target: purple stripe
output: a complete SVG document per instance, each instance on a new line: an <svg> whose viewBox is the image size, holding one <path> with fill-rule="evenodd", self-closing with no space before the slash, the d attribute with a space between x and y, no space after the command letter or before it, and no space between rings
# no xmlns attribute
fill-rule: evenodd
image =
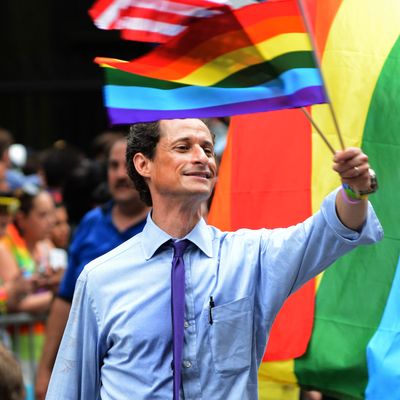
<svg viewBox="0 0 400 400"><path fill-rule="evenodd" d="M163 119L186 118L195 118L218 117L269 111L290 108L294 108L327 102L324 90L322 86L313 86L301 90L293 94L286 96L277 97L270 99L251 101L211 107L181 110L145 110L112 108L108 108L108 113L110 121L112 125L123 124L130 124L140 122L148 122Z"/></svg>

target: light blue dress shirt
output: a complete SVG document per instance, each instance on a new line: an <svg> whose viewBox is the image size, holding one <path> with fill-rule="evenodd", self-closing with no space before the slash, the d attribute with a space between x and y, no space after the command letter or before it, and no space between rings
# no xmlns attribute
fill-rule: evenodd
<svg viewBox="0 0 400 400"><path fill-rule="evenodd" d="M303 223L286 229L240 230L236 232L222 232L201 220L186 237L192 242L184 256L186 269L185 286L185 337L184 341L181 397L186 400L236 400L257 399L257 371L264 352L273 320L286 298L308 280L323 270L337 258L359 245L372 243L382 238L382 228L370 204L367 220L360 234L348 229L337 219L335 208L335 193L331 193L324 202L320 211ZM48 400L82 399L125 400L161 400L172 399L173 394L171 317L170 312L170 275L173 250L167 242L172 238L156 226L149 215L144 231L88 265L78 279L70 316L56 361L47 396ZM216 304L210 311L210 295Z"/></svg>

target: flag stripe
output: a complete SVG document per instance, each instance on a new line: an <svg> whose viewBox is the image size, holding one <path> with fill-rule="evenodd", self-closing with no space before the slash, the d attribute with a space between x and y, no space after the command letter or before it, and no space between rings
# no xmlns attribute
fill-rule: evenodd
<svg viewBox="0 0 400 400"><path fill-rule="evenodd" d="M160 43L164 42L170 39L172 37L168 35L164 35L159 32L154 32L134 30L124 30L122 31L121 32L121 37L126 40L141 41L145 42Z"/></svg>
<svg viewBox="0 0 400 400"><path fill-rule="evenodd" d="M148 18L155 21L173 22L179 24L191 17L203 18L218 14L222 11L216 10L209 10L208 8L218 7L220 3L201 1L196 4L185 4L182 2L172 2L164 0L158 0L147 1L134 0L128 4L112 0L98 1L91 9L89 13L97 26L102 29L122 29L119 23L120 19L130 16Z"/></svg>
<svg viewBox="0 0 400 400"><path fill-rule="evenodd" d="M400 343L400 303L397 298L400 292L400 261L397 266L395 275L388 299L383 316L377 331L369 343L367 350L367 354L369 377L368 386L366 390L366 400L387 399L400 399L400 372L399 365Z"/></svg>
<svg viewBox="0 0 400 400"><path fill-rule="evenodd" d="M221 162L219 167L218 178L208 216L208 223L215 226L224 231L232 231L231 218L231 203L232 203L230 194L232 186L232 158L233 136L232 131L233 127L230 123L229 132L225 149L223 153Z"/></svg>
<svg viewBox="0 0 400 400"><path fill-rule="evenodd" d="M308 51L298 51L296 52L292 52L280 55L269 61L267 61L243 69L218 82L215 86L222 87L230 87L237 86L241 87L254 86L264 82L274 79L277 70L283 72L293 69L294 64L297 68L306 69L311 69L315 67L315 62L312 53Z"/></svg>
<svg viewBox="0 0 400 400"><path fill-rule="evenodd" d="M97 27L104 29L119 29L122 37L130 40L149 41L157 40L161 43L168 41L173 33L177 34L183 31L197 19L197 20L224 13L232 9L238 9L250 4L253 4L258 0L178 0L174 1L162 0L98 0L93 5L89 11L89 13ZM177 27L170 27L169 36L162 31L163 26L160 22L175 24ZM141 20L146 19L146 24Z"/></svg>
<svg viewBox="0 0 400 400"><path fill-rule="evenodd" d="M257 15L261 20L243 30L232 16L229 17L230 26L222 24L222 27L211 31L202 29L203 33L194 28L180 41L178 47L173 41L156 49L150 54L137 59L130 63L104 58L96 58L96 63L109 65L131 73L144 74L157 78L163 77L164 79L179 80L201 67L221 57L220 62L224 62L226 56L234 57L234 51L242 52L255 44L266 42L260 48L268 47L268 40L277 37L277 40L270 43L287 47L289 38L278 38L290 32L294 35L305 32L304 28L299 17L284 17L270 20L266 25L261 12ZM310 50L310 43L298 43L302 50ZM259 59L258 50L254 50L252 56ZM302 41L297 36L297 42ZM212 23L219 24L219 20ZM206 37L200 34L205 33ZM273 55L268 55L269 59Z"/></svg>
<svg viewBox="0 0 400 400"><path fill-rule="evenodd" d="M250 65L259 64L265 61L271 61L275 58L287 54L287 58L291 52L297 53L303 51L308 51L310 55L309 61L313 60L311 49L307 34L303 33L288 33L282 34L253 46L248 46L225 54L209 62L206 59L202 65L200 59L193 60L189 57L173 62L167 68L152 70L141 58L130 63L122 62L113 62L112 59L100 58L95 60L102 65L117 68L123 71L141 75L144 74L149 77L157 79L167 80L187 84L195 84L205 86L212 86ZM293 63L298 61L294 55Z"/></svg>
<svg viewBox="0 0 400 400"><path fill-rule="evenodd" d="M320 75L318 69L293 69L283 73L276 79L254 87L244 88L227 88L192 86L188 86L168 91L152 88L120 86L105 86L105 97L107 107L118 108L150 109L171 110L202 108L208 106L226 105L236 102L245 102L254 100L271 99L278 96L282 98L286 96L290 96L303 89L310 87L320 87ZM285 81L285 87L283 92L281 82Z"/></svg>
<svg viewBox="0 0 400 400"><path fill-rule="evenodd" d="M325 94L321 87L308 87L292 94L292 95L277 97L269 99L264 99L239 103L235 103L217 106L192 109L176 110L152 110L134 109L108 108L109 117L112 124L129 124L133 121L138 122L147 122L161 119L186 118L192 118L194 114L199 118L216 117L248 113L249 108L253 112L261 112L267 110L276 110L284 108L293 108L325 101Z"/></svg>
<svg viewBox="0 0 400 400"><path fill-rule="evenodd" d="M301 51L281 55L270 61L266 61L259 64L250 66L240 71L229 76L213 85L215 87L244 87L255 86L262 83L265 83L276 78L276 70L283 72L293 69L293 64L300 68L315 68L315 63L311 53L306 51ZM113 68L105 68L106 78L109 85L126 86L141 86L145 87L150 86L160 89L173 89L187 86L185 84L157 79L150 78L143 76L129 73Z"/></svg>
<svg viewBox="0 0 400 400"><path fill-rule="evenodd" d="M117 6L117 3L113 0L97 0L94 4L89 11L89 14L93 20L95 20L105 13L108 8Z"/></svg>
<svg viewBox="0 0 400 400"><path fill-rule="evenodd" d="M321 59L324 52L325 48L328 37L332 24L343 1L344 0L325 0L329 5L324 7L320 7L316 4L315 15L315 20L316 44L319 55ZM319 0L313 0L317 2Z"/></svg>
<svg viewBox="0 0 400 400"><path fill-rule="evenodd" d="M144 31L150 33L158 33L160 30L166 36L175 36L182 32L186 28L182 25L176 24L163 21L156 21L144 18L136 17L126 17L121 19L119 23L114 29L124 29L131 31Z"/></svg>
<svg viewBox="0 0 400 400"><path fill-rule="evenodd" d="M177 80L182 83L192 84L196 82L201 85L210 86L239 71L249 65L262 63L264 59L268 61L291 51L302 51L311 50L309 39L307 34L303 33L288 33L279 35L257 44L228 53L212 61L197 68L191 73Z"/></svg>

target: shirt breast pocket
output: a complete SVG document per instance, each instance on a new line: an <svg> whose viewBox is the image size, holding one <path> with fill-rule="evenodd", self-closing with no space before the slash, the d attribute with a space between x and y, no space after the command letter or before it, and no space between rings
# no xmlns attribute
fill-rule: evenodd
<svg viewBox="0 0 400 400"><path fill-rule="evenodd" d="M211 351L215 369L218 373L236 373L249 368L251 361L252 336L252 314L249 298L243 298L223 305L217 306L212 309L212 317L213 323L209 325Z"/></svg>

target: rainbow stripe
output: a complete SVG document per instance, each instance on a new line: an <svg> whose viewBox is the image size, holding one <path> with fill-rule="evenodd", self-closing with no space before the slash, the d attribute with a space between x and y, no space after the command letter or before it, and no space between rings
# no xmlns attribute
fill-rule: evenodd
<svg viewBox="0 0 400 400"><path fill-rule="evenodd" d="M270 399L266 386L272 380L318 389L339 399L393 399L393 383L400 375L399 367L390 373L390 361L393 353L382 354L389 349L378 345L376 337L386 329L388 316L400 326L398 314L393 314L388 298L400 252L399 212L396 206L400 201L397 173L400 156L400 102L398 98L400 89L400 28L400 2L385 0L379 3L372 0L307 0L307 6L314 26L317 43L322 56L322 68L347 146L361 146L368 155L381 183L379 191L370 198L385 230L385 239L377 245L358 249L339 260L308 288L304 287L305 294L298 293L299 299L291 298L279 315L273 329L265 360L260 369L260 399ZM234 229L245 226L284 226L303 219L317 210L324 196L339 184L338 177L331 170L331 154L318 136L296 110L286 110L264 115L233 118L228 147L221 168L218 188L210 217L212 222L226 229ZM313 117L335 147L340 148L327 106L314 106L311 110ZM268 135L257 135L260 126L268 126ZM257 174L253 179L246 169L249 165ZM296 318L297 323L291 323L291 318Z"/></svg>
<svg viewBox="0 0 400 400"><path fill-rule="evenodd" d="M124 124L168 118L223 116L305 106L326 101L319 70L315 65L311 43L295 0L273 0L266 3L254 4L194 23L182 34L144 56L129 62L106 58L96 58L96 62L104 67L107 83L104 88L105 100L111 123Z"/></svg>
<svg viewBox="0 0 400 400"><path fill-rule="evenodd" d="M19 233L15 225L11 224L7 226L7 230L6 235L2 238L1 242L7 247L14 257L18 266L23 272L24 276L29 277L35 272L35 262L32 257L28 249L25 241Z"/></svg>

